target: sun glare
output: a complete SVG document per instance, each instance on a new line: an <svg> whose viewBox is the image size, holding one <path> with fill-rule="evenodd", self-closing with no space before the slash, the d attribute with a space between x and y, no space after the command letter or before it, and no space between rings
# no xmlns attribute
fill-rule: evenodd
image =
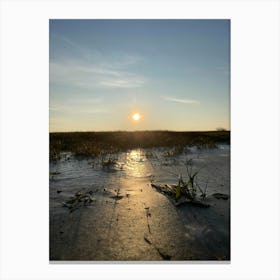
<svg viewBox="0 0 280 280"><path fill-rule="evenodd" d="M136 121L138 121L140 119L140 115L138 113L134 113L136 114L133 114L132 118Z"/></svg>

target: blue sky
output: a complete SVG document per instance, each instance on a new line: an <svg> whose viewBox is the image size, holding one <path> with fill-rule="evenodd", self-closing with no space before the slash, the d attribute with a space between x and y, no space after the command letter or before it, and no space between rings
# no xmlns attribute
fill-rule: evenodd
<svg viewBox="0 0 280 280"><path fill-rule="evenodd" d="M135 130L170 130L183 131L214 130L221 127L229 129L230 89L230 20L50 20L50 131L90 131ZM140 113L140 120L135 122L132 118L133 113Z"/></svg>

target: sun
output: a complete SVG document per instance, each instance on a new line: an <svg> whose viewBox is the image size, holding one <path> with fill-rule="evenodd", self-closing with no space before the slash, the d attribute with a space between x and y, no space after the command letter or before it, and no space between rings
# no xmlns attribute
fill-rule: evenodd
<svg viewBox="0 0 280 280"><path fill-rule="evenodd" d="M134 113L136 114L133 114L132 118L136 121L138 121L140 119L140 115L138 113Z"/></svg>

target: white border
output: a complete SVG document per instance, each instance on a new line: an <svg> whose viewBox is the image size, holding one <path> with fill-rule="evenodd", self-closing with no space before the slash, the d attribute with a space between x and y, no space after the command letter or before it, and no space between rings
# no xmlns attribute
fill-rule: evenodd
<svg viewBox="0 0 280 280"><path fill-rule="evenodd" d="M279 235L279 113L279 1L123 1L20 1L1 1L1 209L1 279L162 279L279 279ZM232 248L231 263L223 265L211 264L138 265L90 264L55 265L48 262L48 18L231 18L231 55L232 59L231 110L232 150L232 237Z"/></svg>

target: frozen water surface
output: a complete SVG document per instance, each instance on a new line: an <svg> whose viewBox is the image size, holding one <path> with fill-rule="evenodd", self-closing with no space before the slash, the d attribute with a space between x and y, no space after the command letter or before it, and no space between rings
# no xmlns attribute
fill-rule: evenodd
<svg viewBox="0 0 280 280"><path fill-rule="evenodd" d="M220 145L215 149L200 149L196 147L187 147L178 155L176 149L165 148L145 149L136 149L121 153L108 155L102 158L78 158L68 153L64 153L61 160L54 162L50 162L50 260L148 260L230 260L230 200L212 198L211 193L218 193L230 194L230 147L226 145ZM188 205L177 207L168 198L151 187L151 181L164 184L177 184L179 175L186 179L187 174L185 163L191 158L193 163L193 170L199 170L197 178L199 183L203 188L207 185L207 202L211 205L208 209L193 207ZM91 192L92 202L71 211L62 205L78 193Z"/></svg>

